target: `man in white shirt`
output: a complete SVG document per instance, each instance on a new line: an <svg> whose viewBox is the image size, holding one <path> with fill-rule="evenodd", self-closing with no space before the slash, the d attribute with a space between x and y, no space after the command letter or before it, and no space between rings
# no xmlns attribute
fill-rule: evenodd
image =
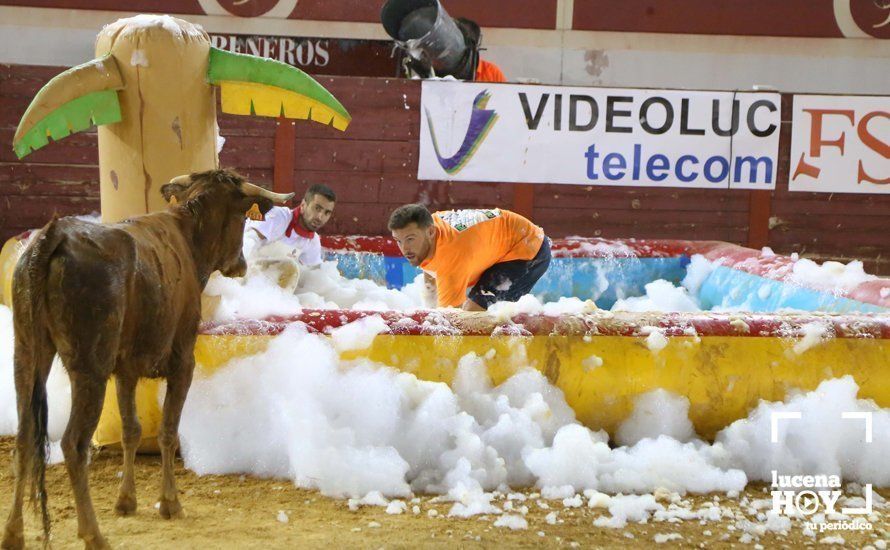
<svg viewBox="0 0 890 550"><path fill-rule="evenodd" d="M274 207L266 213L263 221L248 220L245 226L244 247L244 256L249 259L255 250L267 244L279 241L299 250L299 263L307 267L314 267L322 264L322 253L320 239L317 233L329 220L335 206L336 196L333 190L323 184L314 184L307 190L299 206L293 209L286 207Z"/></svg>

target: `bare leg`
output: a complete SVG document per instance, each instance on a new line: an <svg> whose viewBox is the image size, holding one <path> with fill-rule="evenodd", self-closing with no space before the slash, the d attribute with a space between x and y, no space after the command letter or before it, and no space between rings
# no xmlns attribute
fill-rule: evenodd
<svg viewBox="0 0 890 550"><path fill-rule="evenodd" d="M182 410L191 383L194 366L193 348L190 347L188 352L177 354L171 360L163 413L163 418L159 436L159 444L162 457L162 485L160 499L160 513L163 518L170 519L183 517L174 478L174 465L175 455L178 444L178 428Z"/></svg>
<svg viewBox="0 0 890 550"><path fill-rule="evenodd" d="M101 549L110 548L100 532L89 492L88 465L91 438L98 422L104 399L106 380L85 367L83 373L73 365L69 370L72 386L72 406L71 415L61 443L74 495L78 521L78 535L84 542L86 549Z"/></svg>
<svg viewBox="0 0 890 550"><path fill-rule="evenodd" d="M137 508L134 465L136 451L141 440L141 428L137 415L135 397L136 377L117 377L116 382L116 388L122 423L123 475L118 498L115 508L115 513L122 516L134 514Z"/></svg>

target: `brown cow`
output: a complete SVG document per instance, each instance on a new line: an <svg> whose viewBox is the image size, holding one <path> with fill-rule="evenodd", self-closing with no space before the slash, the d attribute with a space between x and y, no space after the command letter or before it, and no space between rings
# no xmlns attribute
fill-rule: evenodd
<svg viewBox="0 0 890 550"><path fill-rule="evenodd" d="M163 471L159 513L166 519L182 515L173 473L178 424L194 369L194 349L200 318L200 295L211 273L217 270L228 276L242 276L247 266L241 252L245 213L256 204L265 213L276 202L284 202L294 196L271 193L226 170L215 170L178 177L161 189L168 201L176 197L177 206L108 226L67 218L53 220L36 234L16 266L13 283L15 344L14 368L19 424L15 459L16 481L13 503L3 538L2 548L21 548L24 542L22 509L26 478L30 468L32 497L41 505L45 545L50 529L44 484L47 437L47 398L45 384L56 351L69 373L72 392L71 415L61 443L76 502L78 534L88 548L108 548L98 527L88 488L88 447L102 408L107 379L114 374L123 426L124 472L115 512L124 516L136 511L134 460L141 433L136 413L135 386L140 377L167 378L167 389L159 438Z"/></svg>

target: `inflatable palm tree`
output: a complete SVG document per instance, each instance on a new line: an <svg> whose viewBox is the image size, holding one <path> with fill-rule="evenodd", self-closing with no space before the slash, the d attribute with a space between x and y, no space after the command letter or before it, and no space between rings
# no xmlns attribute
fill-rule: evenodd
<svg viewBox="0 0 890 550"><path fill-rule="evenodd" d="M177 175L218 167L218 128L216 120L216 87L221 90L221 108L224 113L313 120L344 131L352 118L337 99L312 78L294 67L272 60L211 48L209 37L200 27L174 17L141 15L109 24L98 34L95 59L59 74L39 91L22 118L12 144L19 159L48 144L50 138L58 140L97 124L98 135L102 221L111 222L160 209L165 205L159 187Z"/></svg>

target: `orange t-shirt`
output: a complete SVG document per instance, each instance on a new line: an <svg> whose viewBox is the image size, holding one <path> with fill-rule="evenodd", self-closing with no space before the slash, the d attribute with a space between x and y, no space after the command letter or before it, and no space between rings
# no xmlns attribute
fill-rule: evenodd
<svg viewBox="0 0 890 550"><path fill-rule="evenodd" d="M480 59L477 68L475 81L480 82L507 82L507 80L499 67L493 63Z"/></svg>
<svg viewBox="0 0 890 550"><path fill-rule="evenodd" d="M517 260L531 260L539 251L544 238L543 230L519 214L500 209L484 210L456 210L433 213L433 220L437 230L435 251L433 257L426 259L419 267L436 278L439 307L460 307L466 299L466 291L478 281L483 272L496 263Z"/></svg>

